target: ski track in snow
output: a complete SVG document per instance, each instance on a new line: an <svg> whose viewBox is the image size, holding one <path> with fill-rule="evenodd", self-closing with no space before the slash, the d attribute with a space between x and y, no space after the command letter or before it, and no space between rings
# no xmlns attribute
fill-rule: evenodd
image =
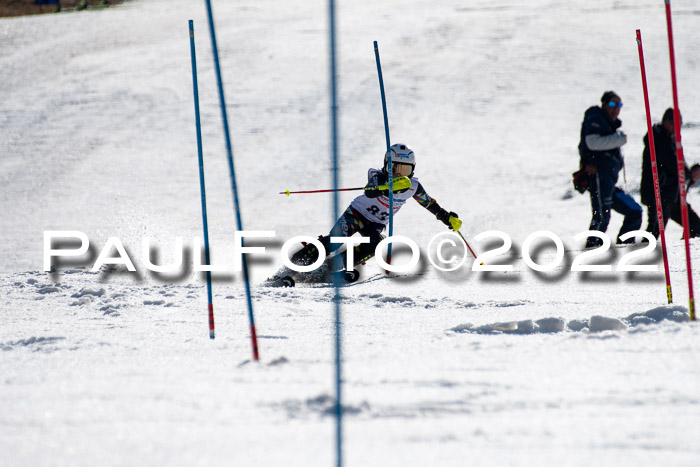
<svg viewBox="0 0 700 467"><path fill-rule="evenodd" d="M102 312L103 316L119 317L121 312L145 306L168 308L173 307L195 307L202 302L202 289L191 284L181 286L169 284L142 287L100 283L96 286L83 286L96 280L96 274L78 270L67 270L64 282L44 283L35 278L45 275L39 272L21 273L10 276L4 288L8 297L19 297L23 300L38 300L53 302L47 306L69 306L92 312ZM459 333L512 334L552 333L567 331L578 332L624 331L640 325L652 325L666 321L681 323L689 321L687 308L676 305L666 305L620 318L595 315L587 319L573 319L569 321L560 317L552 317L476 325L469 323L459 324L449 330ZM490 300L479 303L446 297L442 298L423 298L370 292L341 296L343 305L360 305L365 308L380 308L388 307L433 310L470 310L507 308L536 304L529 300L518 300L508 301ZM283 302L288 306L303 306L309 303L330 303L334 299L327 293L327 287L277 288L262 287L256 290L254 297L256 302ZM241 301L245 298L243 294L227 295L222 299ZM217 294L217 302L221 301L221 294ZM41 338L50 341L57 338ZM310 304L310 310L316 307ZM5 344L10 346L23 344Z"/></svg>
<svg viewBox="0 0 700 467"><path fill-rule="evenodd" d="M582 315L581 308L567 318L542 316L542 303L535 300L459 298L467 292L483 294L487 286L452 293L444 288L436 294L386 278L381 292L376 291L376 282L360 282L341 290L345 325L346 394L343 410L350 431L360 428L370 434L363 444L389 430L417 454L434 451L434 443L451 452L466 441L485 453L496 439L508 435L514 450L522 443L549 441L563 445L562 433L599 425L595 413L607 409L608 420L644 446L641 450L631 444L620 451L639 459L648 449L675 450L677 460L695 456L669 439L624 429L632 413L650 420L661 410L694 412L700 403L696 395L648 378L631 395L622 384L626 373L637 375L651 364L657 374L678 353L692 353L698 328L687 323L687 311L681 306L661 306L622 316ZM290 456L290 429L311 432L331 426L334 406L327 379L332 367L327 351L332 343L330 287L254 288L254 300L262 359L259 365L251 363L245 325L245 295L239 287L220 283L215 286L216 341L206 339L206 291L202 283L167 284L71 269L58 275L35 272L2 275L0 292L13 306L5 311L5 331L0 346L5 361L30 362L39 354L51 358L56 368L40 377L6 367L5 387L11 397L18 385L33 382L35 389L23 395L45 410L39 418L18 408L11 410L6 426L19 430L23 420L55 420L67 426L94 426L105 419L86 415L95 400L124 439L132 440L120 427L133 426L134 411L123 406L125 402L140 407L146 419L157 420L162 410L175 414L165 418L160 428L172 434L197 419L197 432L217 440L228 420L201 418L211 403L162 388L162 383L191 390L200 386L195 381L204 370L212 386L236 397L221 399L204 389L224 413L272 422L277 428L268 430L269 441ZM59 383L71 394L87 391L87 400L52 403L47 391ZM162 457L142 444L136 454L116 456L121 459ZM67 444L94 460L98 455L87 446L66 440ZM493 321L494 315L518 311L518 321ZM518 420L540 418L547 426L534 430ZM194 445L181 439L179 455L188 458ZM568 425L556 420L560 413L580 417ZM134 384L147 390L135 400L130 387ZM308 459L306 451L291 455L298 462ZM623 361L611 366L605 359L612 354ZM101 376L100 384L86 383L93 373ZM505 417L509 424L492 424L493 417ZM688 372L686 384L694 377L692 366L682 365ZM264 463L274 463L277 456L267 454ZM560 305L568 303L559 296L552 301ZM607 449L596 458L610 459ZM542 350L552 347L561 350L555 354ZM236 429L236 440L247 438ZM554 383L554 396L545 396ZM393 451L384 446L376 454ZM428 289L436 284L427 277ZM100 361L111 361L109 370ZM61 457L61 448L50 450ZM474 318L478 324L462 324ZM220 365L231 368L221 374Z"/></svg>

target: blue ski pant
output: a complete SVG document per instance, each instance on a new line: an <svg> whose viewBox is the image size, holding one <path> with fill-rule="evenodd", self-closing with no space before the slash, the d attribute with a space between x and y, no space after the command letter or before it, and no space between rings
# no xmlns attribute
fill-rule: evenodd
<svg viewBox="0 0 700 467"><path fill-rule="evenodd" d="M642 208L632 197L616 186L614 178L596 173L589 188L591 197L592 218L589 229L602 232L606 232L610 220L611 210L618 212L624 216L623 224L617 236L617 242L620 243L619 237L628 232L640 229L642 221ZM625 243L633 243L635 239L629 239ZM593 238L589 237L589 244Z"/></svg>

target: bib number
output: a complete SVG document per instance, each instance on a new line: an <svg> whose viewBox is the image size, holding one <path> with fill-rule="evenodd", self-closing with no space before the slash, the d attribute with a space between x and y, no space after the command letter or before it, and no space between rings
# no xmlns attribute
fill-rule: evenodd
<svg viewBox="0 0 700 467"><path fill-rule="evenodd" d="M371 205L373 206L369 206L366 210L372 214L374 216L382 220L382 221L386 220L389 216L389 214L388 213L384 211L380 211L380 208L375 205Z"/></svg>

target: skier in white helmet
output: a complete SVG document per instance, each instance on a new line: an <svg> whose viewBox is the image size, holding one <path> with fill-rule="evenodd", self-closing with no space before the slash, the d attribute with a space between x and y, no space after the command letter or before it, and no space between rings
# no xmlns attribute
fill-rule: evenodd
<svg viewBox="0 0 700 467"><path fill-rule="evenodd" d="M384 237L382 233L389 221L389 211L388 160L390 152L386 152L382 170L371 168L368 172L368 182L363 193L352 201L350 205L340 217L328 235L319 238L329 256L342 245L330 242L330 237L351 236L356 233L369 238L370 242L355 246L354 258L356 264L362 263L373 257L376 246ZM452 230L459 230L461 223L457 214L442 208L435 199L431 198L414 175L416 161L414 151L404 144L393 144L391 148L393 180L393 208L394 216L409 199L413 198ZM310 265L318 259L318 250L311 242L292 256L291 262L300 265ZM346 275L346 280L355 281L359 275L354 271L349 271ZM345 267L345 258L343 258L343 267Z"/></svg>

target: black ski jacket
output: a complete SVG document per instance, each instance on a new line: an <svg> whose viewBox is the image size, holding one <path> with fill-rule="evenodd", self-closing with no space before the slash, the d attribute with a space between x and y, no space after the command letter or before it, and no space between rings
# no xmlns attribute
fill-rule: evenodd
<svg viewBox="0 0 700 467"><path fill-rule="evenodd" d="M678 175L675 142L674 136L668 133L661 123L653 125L653 133L657 167L659 180L660 191L663 200L678 200L679 192ZM642 203L648 206L655 206L655 199L648 134L644 136L644 146L642 166L642 175L640 189L641 199ZM686 180L690 177L690 172L686 164L685 169Z"/></svg>

